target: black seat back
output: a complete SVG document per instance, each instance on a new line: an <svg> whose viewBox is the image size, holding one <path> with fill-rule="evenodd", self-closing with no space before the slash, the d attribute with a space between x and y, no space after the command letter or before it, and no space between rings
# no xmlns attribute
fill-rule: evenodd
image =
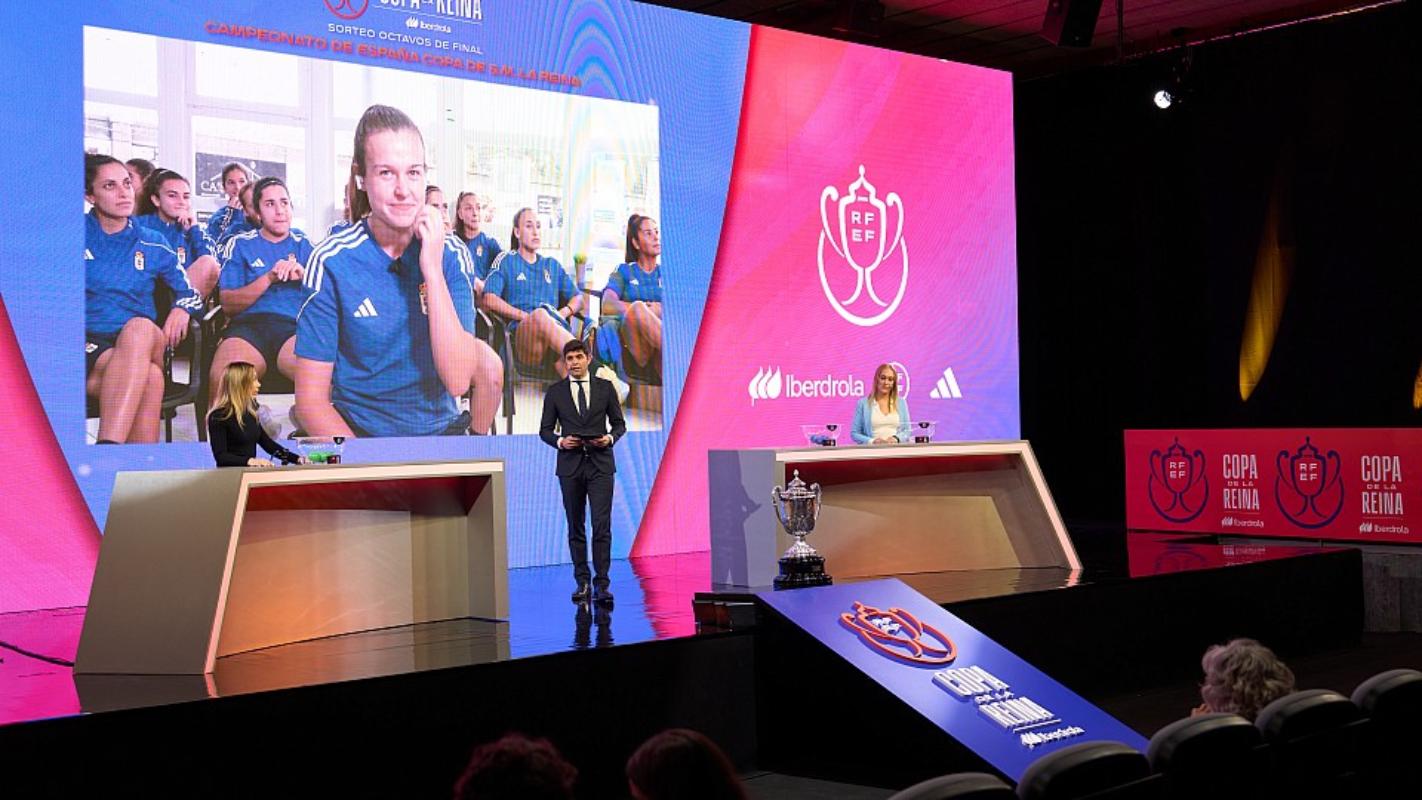
<svg viewBox="0 0 1422 800"><path fill-rule="evenodd" d="M984 773L969 772L942 776L924 781L909 787L893 795L889 800L1013 800L1016 796L1010 786L998 777Z"/></svg>
<svg viewBox="0 0 1422 800"><path fill-rule="evenodd" d="M1146 754L1151 767L1166 778L1166 795L1173 798L1209 796L1223 798L1254 796L1261 786L1266 764L1261 733L1250 721L1235 714L1213 713L1181 719L1163 728L1153 736Z"/></svg>
<svg viewBox="0 0 1422 800"><path fill-rule="evenodd" d="M1126 745L1114 742L1087 742L1064 748L1039 759L1029 766L1019 782L1017 793L1022 800L1064 800L1089 796L1117 789L1147 778L1151 771L1145 755Z"/></svg>

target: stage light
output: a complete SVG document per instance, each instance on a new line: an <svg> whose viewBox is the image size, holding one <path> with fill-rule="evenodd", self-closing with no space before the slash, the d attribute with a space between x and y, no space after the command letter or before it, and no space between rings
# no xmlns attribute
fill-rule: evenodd
<svg viewBox="0 0 1422 800"><path fill-rule="evenodd" d="M1171 107L1174 102L1174 97L1170 91L1165 89L1161 89L1154 92L1153 101L1156 107L1163 110Z"/></svg>

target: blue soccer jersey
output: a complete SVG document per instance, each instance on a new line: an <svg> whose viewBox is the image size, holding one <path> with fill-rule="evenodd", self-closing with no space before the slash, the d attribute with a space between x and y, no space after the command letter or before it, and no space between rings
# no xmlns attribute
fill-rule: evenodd
<svg viewBox="0 0 1422 800"><path fill-rule="evenodd" d="M622 302L629 303L638 301L647 302L662 302L662 267L659 263L651 273L644 272L636 263L623 263L618 266L610 277L604 291L614 291Z"/></svg>
<svg viewBox="0 0 1422 800"><path fill-rule="evenodd" d="M176 222L168 223L164 222L158 213L136 216L132 220L139 226L148 228L160 234L177 255L179 266L185 269L203 255L216 255L217 247L201 226L195 225L185 230Z"/></svg>
<svg viewBox="0 0 1422 800"><path fill-rule="evenodd" d="M340 232L349 229L354 224L344 219L339 219L331 224L327 230L323 239L329 238Z"/></svg>
<svg viewBox="0 0 1422 800"><path fill-rule="evenodd" d="M334 364L331 395L334 406L355 425L374 436L419 436L441 434L459 417L459 407L437 374L431 343L425 288L419 265L421 242L415 238L398 260L392 261L371 235L368 222L364 221L323 241L307 259L305 286L311 293L299 312L295 353L302 358ZM460 324L468 333L474 333L472 270L467 249L451 234L442 241L444 274Z"/></svg>
<svg viewBox="0 0 1422 800"><path fill-rule="evenodd" d="M117 334L130 319L141 317L157 322L154 294L156 284L160 279L174 291L173 305L195 315L202 309L202 299L190 284L172 249L159 234L137 225L130 218L122 230L113 234L104 233L94 213L89 213L85 220L86 331L110 335Z"/></svg>
<svg viewBox="0 0 1422 800"><path fill-rule="evenodd" d="M245 223L245 214L243 210L225 205L218 209L210 216L206 225L206 232L209 239L214 242L221 242L226 229L236 223Z"/></svg>
<svg viewBox="0 0 1422 800"><path fill-rule="evenodd" d="M558 310L577 294L576 286L557 260L539 255L533 263L527 262L520 252L510 251L497 259L486 280L484 291L498 295L506 302L522 311L530 312L546 304Z"/></svg>
<svg viewBox="0 0 1422 800"><path fill-rule="evenodd" d="M471 255L475 271L475 277L481 280L487 280L492 263L502 250L498 242L483 231L465 243Z"/></svg>
<svg viewBox="0 0 1422 800"><path fill-rule="evenodd" d="M224 252L224 261L219 279L219 286L222 291L237 290L243 288L267 273L281 260L291 258L305 266L314 248L300 232L292 232L279 242L271 242L258 231L250 231L231 238ZM308 293L301 281L283 281L269 286L243 314L272 314L295 320Z"/></svg>
<svg viewBox="0 0 1422 800"><path fill-rule="evenodd" d="M260 225L244 216L246 215L240 215L224 228L223 232L216 240L217 247L221 250L233 237L242 233L259 229Z"/></svg>

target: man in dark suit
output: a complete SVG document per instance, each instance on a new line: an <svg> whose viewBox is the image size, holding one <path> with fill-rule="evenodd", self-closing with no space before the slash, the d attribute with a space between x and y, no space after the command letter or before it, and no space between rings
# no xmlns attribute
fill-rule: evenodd
<svg viewBox="0 0 1422 800"><path fill-rule="evenodd" d="M615 461L612 448L627 430L616 392L612 382L589 375L590 358L585 343L574 338L563 346L563 355L568 377L551 385L545 395L539 434L544 441L558 449L556 474L559 478L568 525L568 537L577 588L572 597L575 602L593 601L601 605L612 605L613 597L608 588L611 546L610 519L614 488ZM585 524L585 511L591 505L593 573L589 572Z"/></svg>

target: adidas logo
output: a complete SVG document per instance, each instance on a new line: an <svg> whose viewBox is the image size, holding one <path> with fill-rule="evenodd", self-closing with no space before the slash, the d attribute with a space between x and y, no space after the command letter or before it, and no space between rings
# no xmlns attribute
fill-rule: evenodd
<svg viewBox="0 0 1422 800"><path fill-rule="evenodd" d="M260 257L251 262L251 266L255 268L258 267L265 267L266 265Z"/></svg>
<svg viewBox="0 0 1422 800"><path fill-rule="evenodd" d="M359 305L354 313L354 318L372 318L378 316L378 314L370 299L367 296Z"/></svg>
<svg viewBox="0 0 1422 800"><path fill-rule="evenodd" d="M90 250L87 247L84 252L84 260L88 261L91 260L95 260L95 258Z"/></svg>
<svg viewBox="0 0 1422 800"><path fill-rule="evenodd" d="M520 273L516 276L515 280L518 281L522 281L526 280L526 278L524 274Z"/></svg>
<svg viewBox="0 0 1422 800"><path fill-rule="evenodd" d="M930 393L930 397L934 399L962 399L962 394L951 367L947 367Z"/></svg>

